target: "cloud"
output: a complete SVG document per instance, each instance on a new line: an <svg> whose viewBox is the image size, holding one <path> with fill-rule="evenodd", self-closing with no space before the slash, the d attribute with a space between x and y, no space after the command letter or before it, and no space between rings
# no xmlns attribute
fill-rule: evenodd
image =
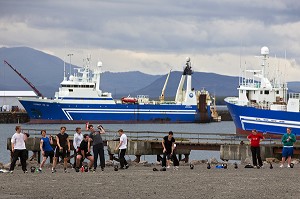
<svg viewBox="0 0 300 199"><path fill-rule="evenodd" d="M293 67L294 73L286 76L291 80L298 80L295 74L300 69L299 62L300 43L299 34L300 16L298 12L300 8L300 3L296 0L280 0L270 3L258 0L210 0L202 1L192 0L188 1L168 0L139 1L135 0L121 1L89 0L45 1L31 0L23 1L12 0L1 2L0 13L0 46L27 46L49 52L63 59L70 52L74 53L72 59L74 64L82 65L82 59L91 53L95 59L102 59L107 70L118 71L139 70L146 73L156 74L167 73L171 66L181 70L186 56L190 56L198 65L194 68L200 71L212 72L224 74L238 75L238 69L241 57L251 57L258 55L262 46L268 46L272 56L284 57L286 50L287 58L295 60L288 67Z"/></svg>

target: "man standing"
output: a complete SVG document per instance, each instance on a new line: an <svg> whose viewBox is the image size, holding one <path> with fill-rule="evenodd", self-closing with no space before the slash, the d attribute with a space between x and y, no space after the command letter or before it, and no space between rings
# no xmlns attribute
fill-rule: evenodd
<svg viewBox="0 0 300 199"><path fill-rule="evenodd" d="M105 132L104 128L100 125L97 127L99 130L100 131L95 131L93 125L89 125L88 128L90 132L89 138L90 136L91 141L93 141L93 145L94 163L94 172L96 171L97 165L98 155L100 158L100 162L101 170L104 171L105 164L104 149L103 141L101 135L102 134L106 133Z"/></svg>
<svg viewBox="0 0 300 199"><path fill-rule="evenodd" d="M296 136L293 134L291 134L291 128L287 128L287 133L282 136L283 149L282 152L282 162L280 166L280 168L283 168L286 158L287 158L288 164L288 166L286 167L290 168L291 160L291 158L293 154L293 145L296 141Z"/></svg>
<svg viewBox="0 0 300 199"><path fill-rule="evenodd" d="M172 159L173 161L174 169L178 170L179 162L174 151L175 147L175 140L173 136L173 132L171 131L170 130L168 136L165 136L162 141L163 151L163 155L162 166L165 167L170 168L170 160Z"/></svg>
<svg viewBox="0 0 300 199"><path fill-rule="evenodd" d="M263 137L263 136L257 133L256 129L253 129L251 134L247 136L247 138L250 142L251 149L252 155L253 164L254 168L259 168L263 166L263 164L260 153L260 141L266 138ZM257 166L257 162L258 160L258 164Z"/></svg>
<svg viewBox="0 0 300 199"><path fill-rule="evenodd" d="M73 168L75 168L77 164L76 161L77 158L76 157L79 152L78 150L81 143L83 139L83 134L82 136L81 128L79 127L76 128L76 134L75 132L73 140L74 154L75 159L74 163Z"/></svg>
<svg viewBox="0 0 300 199"><path fill-rule="evenodd" d="M66 129L66 127L61 127L60 133L56 135L56 139L57 145L55 152L55 157L53 163L52 173L56 172L56 168L55 170L57 164L58 158L61 157L64 159L64 172L67 173L67 165L68 157L70 153L70 146L69 137L67 133L65 133Z"/></svg>
<svg viewBox="0 0 300 199"><path fill-rule="evenodd" d="M41 133L42 137L40 141L40 149L42 153L43 159L40 165L39 172L42 172L42 169L48 157L52 158L54 157L54 153L53 149L51 145L53 145L53 140L51 135L48 137L46 137L46 130L42 130Z"/></svg>
<svg viewBox="0 0 300 199"><path fill-rule="evenodd" d="M24 173L27 173L26 162L27 153L25 143L25 141L27 141L29 135L27 134L21 133L21 128L20 126L16 126L15 129L16 131L14 135L12 136L11 141L11 148L13 155L12 160L9 171L11 172L9 173L13 173L13 172L16 162L20 156L21 166L22 164L22 169Z"/></svg>
<svg viewBox="0 0 300 199"><path fill-rule="evenodd" d="M77 155L76 158L77 158L76 163L76 169L75 167L76 172L79 172L80 163L84 161L85 157L86 158L90 161L88 166L90 171L92 166L93 166L94 160L93 156L90 153L90 148L89 150L90 144L90 140L88 134L84 134L83 137L83 139L78 149Z"/></svg>
<svg viewBox="0 0 300 199"><path fill-rule="evenodd" d="M119 156L120 165L120 169L124 169L124 165L127 170L129 167L129 166L125 158L125 155L127 147L127 137L123 130L124 129L121 129L119 130L118 131L120 137L120 141L115 150L119 150L118 156Z"/></svg>

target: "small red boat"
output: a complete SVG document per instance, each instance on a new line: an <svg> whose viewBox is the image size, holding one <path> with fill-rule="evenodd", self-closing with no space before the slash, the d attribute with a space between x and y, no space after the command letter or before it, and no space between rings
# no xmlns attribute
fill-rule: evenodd
<svg viewBox="0 0 300 199"><path fill-rule="evenodd" d="M122 97L121 99L122 103L137 103L138 99L137 101L137 98L132 97L128 96L129 97Z"/></svg>

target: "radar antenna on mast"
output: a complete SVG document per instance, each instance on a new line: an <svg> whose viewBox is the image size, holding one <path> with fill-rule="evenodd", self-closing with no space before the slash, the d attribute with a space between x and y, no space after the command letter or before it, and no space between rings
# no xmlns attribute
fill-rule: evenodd
<svg viewBox="0 0 300 199"><path fill-rule="evenodd" d="M6 61L4 59L4 64L6 64L13 70L27 83L34 91L39 97L44 97L40 91L26 78L19 72L10 64Z"/></svg>

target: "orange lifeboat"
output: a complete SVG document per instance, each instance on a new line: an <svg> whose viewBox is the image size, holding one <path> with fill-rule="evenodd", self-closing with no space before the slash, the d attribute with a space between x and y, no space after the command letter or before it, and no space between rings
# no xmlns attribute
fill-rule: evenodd
<svg viewBox="0 0 300 199"><path fill-rule="evenodd" d="M129 97L122 97L121 99L122 103L137 103L138 99L137 101L137 98L132 97L128 96Z"/></svg>

